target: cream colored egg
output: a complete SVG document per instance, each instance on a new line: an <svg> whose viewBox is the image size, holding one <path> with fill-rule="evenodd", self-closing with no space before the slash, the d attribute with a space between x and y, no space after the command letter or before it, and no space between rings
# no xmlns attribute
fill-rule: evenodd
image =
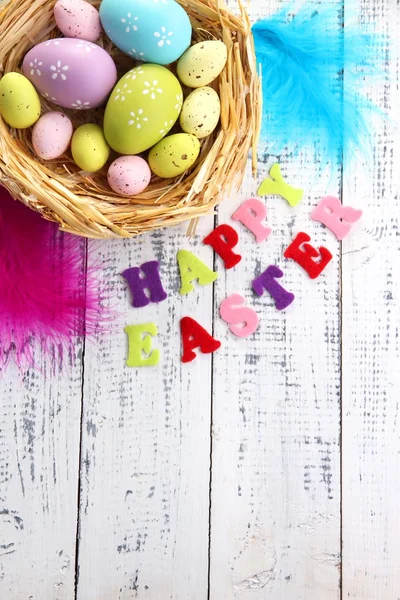
<svg viewBox="0 0 400 600"><path fill-rule="evenodd" d="M169 178L176 177L182 174L194 164L200 152L200 143L195 136L184 133L168 136L163 139L150 150L149 155L149 164L153 173L163 178Z"/></svg>
<svg viewBox="0 0 400 600"><path fill-rule="evenodd" d="M20 74L15 72L9 72L0 79L0 114L6 123L12 127L19 129L29 128L40 118L41 106L39 97L31 82L27 78Z"/></svg>
<svg viewBox="0 0 400 600"><path fill-rule="evenodd" d="M107 143L102 128L94 124L87 124L79 127L75 132L72 138L71 149L73 158L76 164L83 170L89 172L95 172L101 169L106 163L109 157L110 152L110 148Z"/></svg>
<svg viewBox="0 0 400 600"><path fill-rule="evenodd" d="M224 68L227 60L227 46L221 41L215 41L211 40L198 43L192 46L182 55L177 64L177 71L178 77L183 84L192 88L199 88L207 85L217 78Z"/></svg>
<svg viewBox="0 0 400 600"><path fill-rule="evenodd" d="M180 117L180 124L183 131L190 134L194 135L199 139L205 138L213 132L219 122L221 110L220 100L216 91L209 87L203 87L194 90L185 100Z"/></svg>

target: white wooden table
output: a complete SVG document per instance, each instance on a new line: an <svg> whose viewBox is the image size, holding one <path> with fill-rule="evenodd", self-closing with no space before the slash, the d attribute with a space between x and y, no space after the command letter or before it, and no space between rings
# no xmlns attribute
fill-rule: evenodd
<svg viewBox="0 0 400 600"><path fill-rule="evenodd" d="M195 239L186 239L184 226L126 241L105 242L93 252L102 262L108 301L121 312L113 332L76 346L76 361L66 359L62 371L37 355L41 370L22 373L11 367L0 381L0 596L2 600L207 600L332 600L336 599L393 600L400 599L400 566L399 471L400 439L399 314L400 306L399 183L400 139L389 122L377 135L372 169L353 171L346 182L341 179L340 164L330 182L317 178L312 156L300 161L281 156L282 169L290 181L306 190L304 202L294 210L278 197L267 198L268 221L274 232L266 244L257 245L243 227L240 231L241 264L227 273L201 239L214 228L214 217L202 219ZM168 300L139 310L131 307L121 271L155 258L160 260ZM310 210L326 192L342 197L343 203L364 209L363 220L341 245L329 231L309 218ZM150 322L158 324L162 358L158 368L129 369L125 366L126 350L125 324ZM282 253L297 232L305 229L317 245L326 245L335 257L320 279L312 282L295 263L283 261ZM179 321L184 314L196 318L223 343L221 350L184 366L180 361ZM243 293L262 319L254 337L243 341L233 337L217 312L220 302L232 292ZM180 297L176 253L182 247L193 251L221 274L214 286L199 287L187 297ZM277 312L268 296L257 298L250 290L250 281L270 264L285 266L285 287L297 296L287 311ZM400 10L397 0L364 0L361 7L363 19L374 18L380 27L398 37ZM394 38L389 58L387 86L373 90L372 96L394 116L399 108L397 42ZM227 200L220 208L215 224L226 222L243 200L255 194L271 163L260 160L258 181L248 176L240 194ZM253 20L278 8L277 1L254 0L249 7Z"/></svg>

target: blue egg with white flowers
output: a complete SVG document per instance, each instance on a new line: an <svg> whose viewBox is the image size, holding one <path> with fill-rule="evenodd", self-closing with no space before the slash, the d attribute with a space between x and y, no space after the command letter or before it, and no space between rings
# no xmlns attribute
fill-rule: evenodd
<svg viewBox="0 0 400 600"><path fill-rule="evenodd" d="M192 27L188 16L184 9L174 0L103 0L100 7L100 18L106 34L119 49L133 58L145 62L166 65L178 60L191 44Z"/></svg>

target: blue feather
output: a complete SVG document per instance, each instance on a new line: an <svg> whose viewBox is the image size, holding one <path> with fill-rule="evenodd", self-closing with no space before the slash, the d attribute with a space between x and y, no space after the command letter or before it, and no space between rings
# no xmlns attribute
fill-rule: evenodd
<svg viewBox="0 0 400 600"><path fill-rule="evenodd" d="M362 92L366 82L383 74L385 43L382 35L375 35L362 30L355 18L343 25L342 5L324 7L319 5L317 10L307 2L294 17L285 10L254 24L253 31L257 60L261 68L263 95L263 124L262 139L267 145L267 152L274 155L287 152L296 154L306 147L314 148L323 163L336 164L341 161L345 167L349 165L357 149L365 156L371 147L372 136L370 118L372 112L379 112Z"/></svg>

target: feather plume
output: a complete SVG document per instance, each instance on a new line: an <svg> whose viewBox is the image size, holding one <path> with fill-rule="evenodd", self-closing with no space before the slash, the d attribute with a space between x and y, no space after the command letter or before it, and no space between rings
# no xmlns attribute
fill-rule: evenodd
<svg viewBox="0 0 400 600"><path fill-rule="evenodd" d="M12 356L20 367L34 366L34 343L40 344L45 354L54 355L54 349L58 350L60 360L64 350L69 350L76 337L93 334L104 315L101 306L95 266L86 267L86 240L59 232L56 224L46 221L39 215L12 198L4 188L0 187L0 371L4 369Z"/></svg>
<svg viewBox="0 0 400 600"><path fill-rule="evenodd" d="M380 112L364 95L365 84L383 77L384 54L386 50L384 35L365 32L352 14L344 23L341 5L318 5L318 9L306 2L294 16L287 9L254 24L253 29L257 59L262 73L263 101L263 128L262 139L267 145L267 153L280 155L284 151L296 154L305 147L313 148L320 156L322 164L342 162L345 167L350 164L356 149L360 150L364 158L368 158L373 133L369 121L372 113ZM346 1L346 14L350 11Z"/></svg>

